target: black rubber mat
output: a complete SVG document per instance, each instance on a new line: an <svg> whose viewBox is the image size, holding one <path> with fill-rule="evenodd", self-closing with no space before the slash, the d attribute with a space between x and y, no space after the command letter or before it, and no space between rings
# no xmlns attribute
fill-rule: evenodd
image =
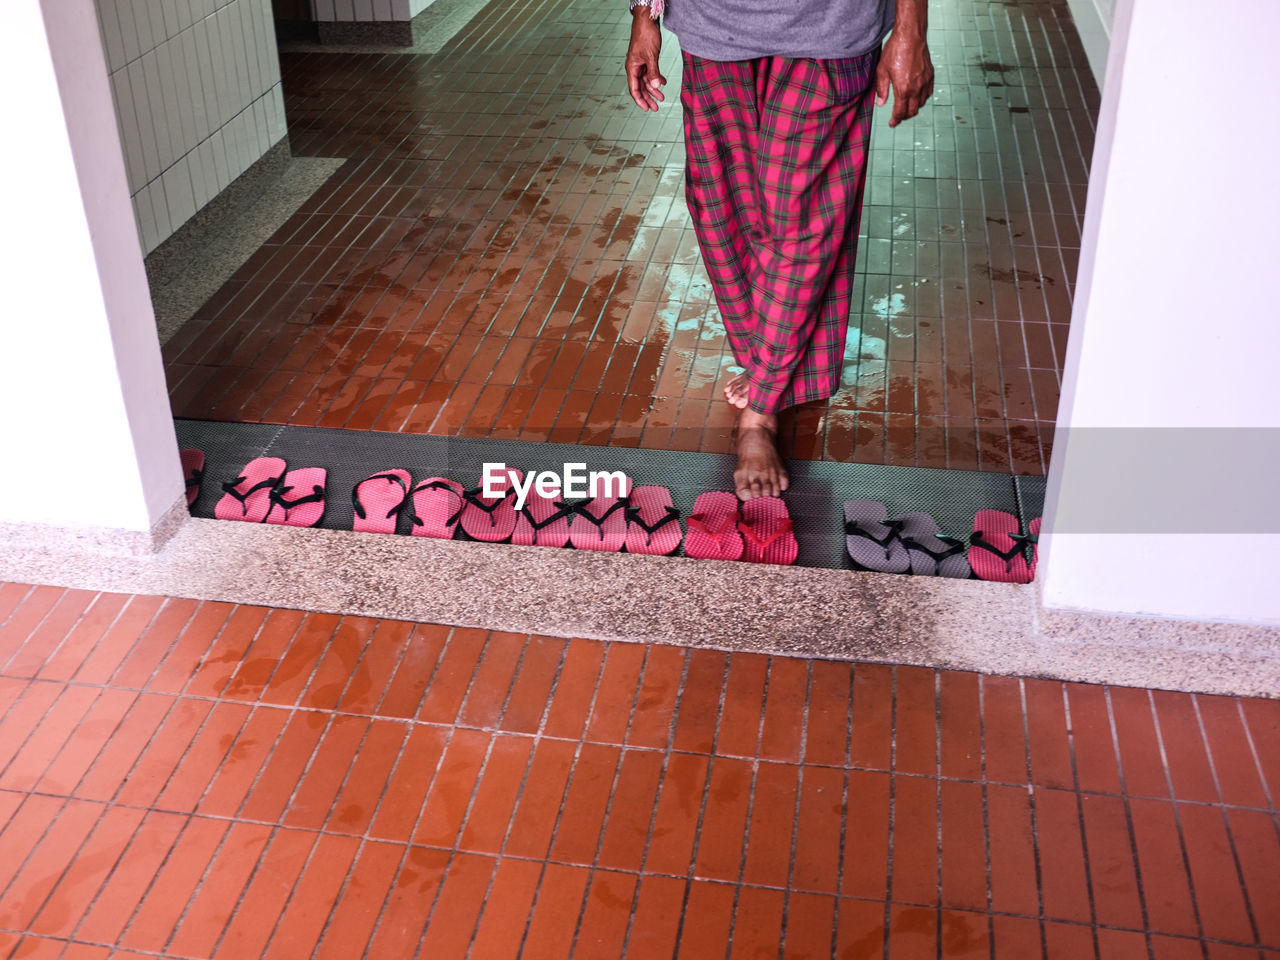
<svg viewBox="0 0 1280 960"><path fill-rule="evenodd" d="M732 489L733 456L614 447L457 438L304 427L180 420L175 423L181 447L202 449L206 455L205 482L192 514L211 519L222 482L233 479L248 460L265 455L282 457L290 467L319 466L328 469L328 497L321 527L350 530L353 519L351 492L360 479L391 468L407 469L416 480L442 475L470 487L478 486L484 464L501 462L526 472L549 470L561 474L568 463L584 464L587 471L624 471L635 485L656 484L668 487L683 518L689 516L699 492ZM977 472L814 461L788 461L792 483L785 497L800 547L797 565L838 569L852 567L844 549L843 502L852 498L884 501L890 517L909 511L924 511L936 518L944 534L963 537L972 530L973 515L981 508L1002 509L1020 516L1024 526L1043 502L1044 478ZM402 515L398 533L409 534L410 520Z"/></svg>

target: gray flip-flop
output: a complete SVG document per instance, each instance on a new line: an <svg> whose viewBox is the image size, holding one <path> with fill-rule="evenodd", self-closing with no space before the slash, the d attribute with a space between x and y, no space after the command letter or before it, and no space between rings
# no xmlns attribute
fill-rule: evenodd
<svg viewBox="0 0 1280 960"><path fill-rule="evenodd" d="M966 555L967 541L942 535L939 526L933 517L926 513L912 512L898 515L891 522L898 524L899 536L909 555L911 574L957 578L971 578L971 570Z"/></svg>
<svg viewBox="0 0 1280 960"><path fill-rule="evenodd" d="M853 562L861 568L877 572L894 573L906 573L910 568L910 556L899 538L897 521L888 521L886 507L882 502L869 500L849 500L844 505L846 549Z"/></svg>

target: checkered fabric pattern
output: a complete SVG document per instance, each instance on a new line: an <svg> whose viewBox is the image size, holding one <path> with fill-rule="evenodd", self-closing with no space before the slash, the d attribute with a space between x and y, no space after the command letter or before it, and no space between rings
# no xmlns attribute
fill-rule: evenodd
<svg viewBox="0 0 1280 960"><path fill-rule="evenodd" d="M873 80L879 49L854 59L824 60L769 57L733 62L710 61L685 53L681 95L687 151L686 194L699 243L736 361L748 371L750 408L766 415L800 403L829 398L838 388L845 346L874 94Z"/></svg>

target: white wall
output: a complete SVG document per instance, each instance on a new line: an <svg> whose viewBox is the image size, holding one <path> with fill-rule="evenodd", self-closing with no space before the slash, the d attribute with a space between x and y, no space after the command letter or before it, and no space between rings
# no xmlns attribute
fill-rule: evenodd
<svg viewBox="0 0 1280 960"><path fill-rule="evenodd" d="M1086 53L1094 79L1099 87L1103 86L1115 9L1115 0L1068 0L1068 5Z"/></svg>
<svg viewBox="0 0 1280 960"><path fill-rule="evenodd" d="M97 8L125 153L130 191L145 252L150 252L285 136L286 127L270 0L98 0Z"/></svg>
<svg viewBox="0 0 1280 960"><path fill-rule="evenodd" d="M0 332L0 407L5 423L0 453L0 522L147 532L184 494L159 349L92 0L5 0L0 19L9 48L0 60L0 88L9 90L6 121L21 147L0 152L0 284L4 291Z"/></svg>
<svg viewBox="0 0 1280 960"><path fill-rule="evenodd" d="M1273 0L1222 0L1213 7L1213 30L1207 31L1202 0L1119 0L1099 122L1050 483L1049 515L1053 532L1044 547L1043 594L1047 607L1280 624L1280 592L1275 586L1280 548L1280 309L1275 264L1280 248L1280 189L1273 174L1280 149L1280 125L1271 122L1272 46L1280 30L1280 5ZM1080 532L1103 511L1123 533ZM1231 64L1219 83L1191 64Z"/></svg>

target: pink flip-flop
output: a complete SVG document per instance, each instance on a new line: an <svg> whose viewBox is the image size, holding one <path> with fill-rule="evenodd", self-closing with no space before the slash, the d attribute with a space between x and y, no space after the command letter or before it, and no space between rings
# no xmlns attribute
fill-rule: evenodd
<svg viewBox="0 0 1280 960"><path fill-rule="evenodd" d="M1015 516L1003 510L980 510L975 516L973 533L969 537L968 560L975 575L983 580L1016 583L1029 583L1033 579L1037 559L1035 546L1040 528L1040 517L1030 522L1028 535L1021 534L1019 521Z"/></svg>
<svg viewBox="0 0 1280 960"><path fill-rule="evenodd" d="M281 482L286 470L285 460L274 457L260 457L249 462L234 480L222 484L224 495L215 506L216 519L241 521L258 523L263 521L271 508L270 492Z"/></svg>
<svg viewBox="0 0 1280 960"><path fill-rule="evenodd" d="M564 547L570 540L570 519L575 509L564 502L559 491L551 496L543 496L534 485L529 490L526 501L516 513L516 524L510 541L514 544L528 546Z"/></svg>
<svg viewBox="0 0 1280 960"><path fill-rule="evenodd" d="M265 523L305 527L316 527L322 520L325 508L325 488L327 473L324 468L309 467L292 470L286 473L280 486L270 493L271 507L265 519Z"/></svg>
<svg viewBox="0 0 1280 960"><path fill-rule="evenodd" d="M625 516L627 522L625 542L626 552L659 555L669 555L677 549L683 536L678 520L680 513L674 506L669 489L661 486L639 486L634 488L629 496Z"/></svg>
<svg viewBox="0 0 1280 960"><path fill-rule="evenodd" d="M738 528L744 538L744 551L742 559L751 562L787 565L795 563L798 553L798 544L793 533L793 523L784 501L777 497L765 496L743 501Z"/></svg>
<svg viewBox="0 0 1280 960"><path fill-rule="evenodd" d="M626 542L628 526L626 516L631 481L627 478L622 496L597 496L574 506L574 516L569 525L570 539L575 548L603 552L619 552Z"/></svg>
<svg viewBox="0 0 1280 960"><path fill-rule="evenodd" d="M353 531L389 534L395 534L398 517L408 501L411 476L407 470L394 469L375 474L359 482L353 489L352 496L354 512Z"/></svg>
<svg viewBox="0 0 1280 960"><path fill-rule="evenodd" d="M206 459L203 451L196 449L182 449L180 453L180 461L183 469L186 488L186 499L188 507L192 507L199 497Z"/></svg>
<svg viewBox="0 0 1280 960"><path fill-rule="evenodd" d="M465 503L461 515L461 525L466 534L476 540L487 542L502 542L510 539L515 529L517 519L514 505L515 497L514 483L523 479L522 471L508 467L494 487L502 493L498 498L483 497L483 486L464 492L463 497Z"/></svg>
<svg viewBox="0 0 1280 960"><path fill-rule="evenodd" d="M460 483L443 477L432 477L414 486L411 493L412 535L429 537L437 539L452 539L456 531L463 508L464 489Z"/></svg>
<svg viewBox="0 0 1280 960"><path fill-rule="evenodd" d="M702 493L694 503L694 512L688 518L684 548L686 556L701 559L739 560L745 551L743 539L738 527L740 516L740 501L734 493L719 491Z"/></svg>

